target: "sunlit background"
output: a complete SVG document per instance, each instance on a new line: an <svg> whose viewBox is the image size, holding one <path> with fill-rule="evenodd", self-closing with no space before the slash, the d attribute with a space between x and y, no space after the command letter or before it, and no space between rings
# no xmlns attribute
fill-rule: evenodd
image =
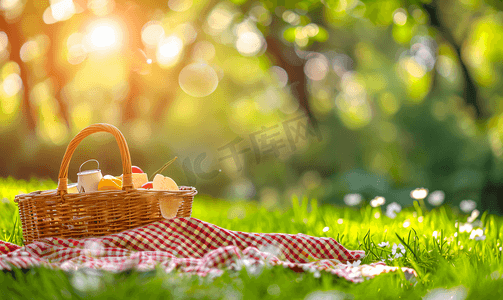
<svg viewBox="0 0 503 300"><path fill-rule="evenodd" d="M117 126L127 139L134 164L150 174L176 155L178 160L163 173L182 185L194 185L201 193L223 198L257 200L270 209L288 204L292 195L305 195L326 203L358 205L364 201L378 204L381 198L407 207L413 203L412 191L420 186L428 190L426 205L473 203L479 209L503 213L503 127L503 14L500 1L456 0L441 1L351 0L329 1L213 1L171 0L167 1L61 0L40 1L0 0L0 138L1 142L0 177L29 178L34 176L56 180L64 150L73 136L88 125L103 122ZM119 151L111 135L97 134L83 141L74 156L70 168L70 181L76 181L78 166L89 158L97 158L104 174L120 175L122 171Z"/></svg>

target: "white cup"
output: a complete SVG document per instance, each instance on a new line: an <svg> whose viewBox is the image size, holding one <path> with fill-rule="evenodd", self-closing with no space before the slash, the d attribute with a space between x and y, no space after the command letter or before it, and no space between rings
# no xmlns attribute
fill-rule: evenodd
<svg viewBox="0 0 503 300"><path fill-rule="evenodd" d="M96 159L92 159L85 162L80 166L78 176L77 189L79 193L82 193L96 191L98 190L98 185L103 176L99 167L99 163ZM96 161L98 165L98 169L83 171L81 171L82 166L89 161Z"/></svg>

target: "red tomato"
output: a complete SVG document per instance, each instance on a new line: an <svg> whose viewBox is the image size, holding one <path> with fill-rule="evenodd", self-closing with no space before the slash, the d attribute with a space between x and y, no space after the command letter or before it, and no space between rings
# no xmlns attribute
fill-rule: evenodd
<svg viewBox="0 0 503 300"><path fill-rule="evenodd" d="M141 188L148 189L152 189L153 187L153 182L149 181L151 182L148 182L142 185Z"/></svg>
<svg viewBox="0 0 503 300"><path fill-rule="evenodd" d="M132 173L144 173L142 169L136 166L132 166Z"/></svg>

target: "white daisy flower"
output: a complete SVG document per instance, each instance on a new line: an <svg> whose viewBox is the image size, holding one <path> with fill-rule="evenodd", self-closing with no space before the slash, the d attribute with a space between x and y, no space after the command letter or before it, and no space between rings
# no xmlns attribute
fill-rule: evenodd
<svg viewBox="0 0 503 300"><path fill-rule="evenodd" d="M414 190L412 190L410 196L414 199L425 199L428 194L428 189L424 188L418 188Z"/></svg>
<svg viewBox="0 0 503 300"><path fill-rule="evenodd" d="M378 246L384 248L384 247L388 247L389 246L389 242L381 242L383 243L379 243Z"/></svg>
<svg viewBox="0 0 503 300"><path fill-rule="evenodd" d="M386 215L390 218L394 219L399 212L401 211L402 207L396 202L394 202L390 204L386 207Z"/></svg>
<svg viewBox="0 0 503 300"><path fill-rule="evenodd" d="M431 193L428 198L428 202L432 205L434 206L438 206L442 204L445 198L445 194L443 191L439 190L438 190Z"/></svg>
<svg viewBox="0 0 503 300"><path fill-rule="evenodd" d="M378 196L376 197L370 201L370 205L373 207L376 207L384 205L386 201L385 202L385 198L381 196Z"/></svg>
<svg viewBox="0 0 503 300"><path fill-rule="evenodd" d="M394 243L392 247L392 253L396 258L396 254L400 254L400 256L397 257L403 256L401 255L404 254L405 254L405 249L403 245L399 243L398 245ZM401 251L401 254L400 253Z"/></svg>
<svg viewBox="0 0 503 300"><path fill-rule="evenodd" d="M355 206L361 203L362 199L362 196L359 194L348 194L344 196L343 200L346 205L351 206Z"/></svg>
<svg viewBox="0 0 503 300"><path fill-rule="evenodd" d="M464 200L460 202L460 206L461 210L465 213L468 213L472 211L476 208L476 202L472 200Z"/></svg>

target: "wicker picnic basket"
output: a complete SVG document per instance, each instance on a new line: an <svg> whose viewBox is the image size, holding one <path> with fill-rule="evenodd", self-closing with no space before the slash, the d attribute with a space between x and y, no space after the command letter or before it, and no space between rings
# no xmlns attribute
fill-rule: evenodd
<svg viewBox="0 0 503 300"><path fill-rule="evenodd" d="M182 201L175 217L190 217L194 195L198 193L194 187L181 186L179 191L150 190L133 188L131 158L127 143L123 135L115 126L101 123L92 125L82 130L72 139L67 148L60 167L57 189L48 191L37 191L26 194L16 195L15 200L18 204L23 233L24 243L28 244L46 237L82 238L86 237L107 235L144 225L157 221L163 220L159 205L159 200ZM122 161L123 175L123 185L122 190L111 190L80 193L67 193L68 169L71 158L77 146L85 137L98 132L108 132L114 136L119 147Z"/></svg>

